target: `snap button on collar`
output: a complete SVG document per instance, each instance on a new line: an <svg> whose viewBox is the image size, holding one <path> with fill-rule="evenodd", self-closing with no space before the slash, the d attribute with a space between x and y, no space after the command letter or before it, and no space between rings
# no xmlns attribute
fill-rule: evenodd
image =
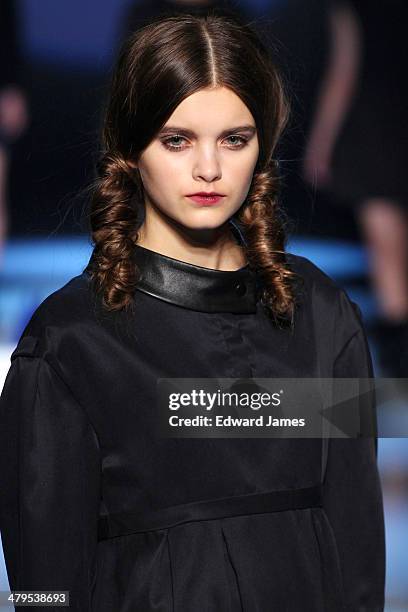
<svg viewBox="0 0 408 612"><path fill-rule="evenodd" d="M245 283L241 281L239 281L235 286L236 293L240 296L241 296L245 295L247 288Z"/></svg>

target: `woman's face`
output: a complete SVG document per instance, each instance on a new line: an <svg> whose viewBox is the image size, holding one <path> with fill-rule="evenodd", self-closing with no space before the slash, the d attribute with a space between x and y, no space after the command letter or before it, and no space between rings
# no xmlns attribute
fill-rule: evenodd
<svg viewBox="0 0 408 612"><path fill-rule="evenodd" d="M160 212L189 229L214 229L226 222L240 207L248 194L259 152L258 140L254 118L242 100L227 87L212 89L203 89L189 96L181 102L157 136L142 153L137 164L145 191L146 215L149 215L149 206L157 208ZM214 203L208 202L200 203L188 196L200 192L215 192L224 196Z"/></svg>

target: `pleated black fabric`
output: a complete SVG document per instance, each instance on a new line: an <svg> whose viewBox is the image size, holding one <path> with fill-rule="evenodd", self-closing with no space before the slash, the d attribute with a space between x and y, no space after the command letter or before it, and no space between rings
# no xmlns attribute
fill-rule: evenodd
<svg viewBox="0 0 408 612"><path fill-rule="evenodd" d="M141 248L135 250L137 263L148 273L136 293L135 313L107 313L92 290L86 270L50 296L36 309L15 349L1 398L0 528L11 589L70 590L70 609L79 612L292 612L380 611L384 609L384 523L381 491L377 468L375 439L330 439L323 464L321 439L157 438L154 427L157 378L372 376L372 366L359 309L335 283L308 260L288 253L288 262L304 281L293 331L277 328L266 315L258 298L256 278L248 267L224 273L181 262Z"/></svg>

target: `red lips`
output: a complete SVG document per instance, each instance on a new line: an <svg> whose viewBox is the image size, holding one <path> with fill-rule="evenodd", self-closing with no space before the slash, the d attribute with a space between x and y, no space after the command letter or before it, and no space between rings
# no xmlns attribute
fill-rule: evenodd
<svg viewBox="0 0 408 612"><path fill-rule="evenodd" d="M207 192L201 191L203 192L197 192L192 194L188 194L188 197L194 196L209 197L214 196L218 196L220 197L224 195L216 192Z"/></svg>
<svg viewBox="0 0 408 612"><path fill-rule="evenodd" d="M188 197L199 205L208 206L215 204L222 200L224 196L220 194L213 192L201 192L191 195L186 197Z"/></svg>

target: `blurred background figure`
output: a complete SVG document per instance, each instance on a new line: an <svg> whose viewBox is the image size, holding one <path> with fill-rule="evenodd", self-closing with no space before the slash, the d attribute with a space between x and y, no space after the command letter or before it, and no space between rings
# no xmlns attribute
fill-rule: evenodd
<svg viewBox="0 0 408 612"><path fill-rule="evenodd" d="M406 171L408 156L408 87L406 78L408 66L406 30L408 6L405 0L391 0L385 3L378 0L339 0L334 2L330 13L331 51L326 74L323 81L305 158L304 173L307 180L318 188L340 196L344 205L353 207L368 250L370 276L378 305L378 317L373 329L379 352L379 359L383 375L391 377L408 377L408 181Z"/></svg>
<svg viewBox="0 0 408 612"><path fill-rule="evenodd" d="M0 7L0 266L3 252L3 247L9 228L8 193L8 184L7 180L9 167L9 157L12 145L24 131L28 123L28 107L26 94L23 81L22 65L18 41L16 8L14 0L1 0Z"/></svg>
<svg viewBox="0 0 408 612"><path fill-rule="evenodd" d="M319 88L326 65L326 59L329 49L328 22L332 0L245 0L241 2L246 15L270 50L273 58L283 75L291 104L291 112L288 125L281 142L278 154L283 182L281 196L282 203L289 216L294 232L339 236L341 227L344 228L343 237L349 238L351 234L348 219L344 223L338 217L335 224L323 217L315 195L304 181L302 174L302 166L307 140L311 127Z"/></svg>

